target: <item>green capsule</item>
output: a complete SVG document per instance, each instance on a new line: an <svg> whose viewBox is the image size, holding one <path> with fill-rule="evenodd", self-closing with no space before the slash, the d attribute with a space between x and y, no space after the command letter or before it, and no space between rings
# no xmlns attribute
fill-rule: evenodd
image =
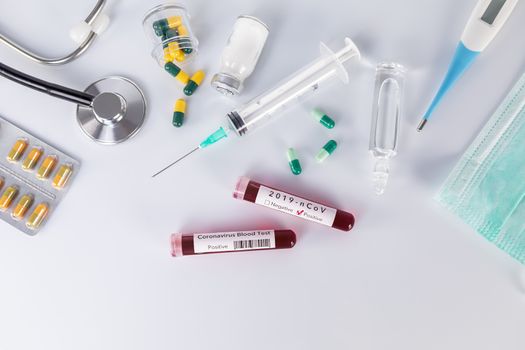
<svg viewBox="0 0 525 350"><path fill-rule="evenodd" d="M182 68L180 68L172 62L167 62L164 66L165 70L170 74L175 77L180 73L181 69Z"/></svg>
<svg viewBox="0 0 525 350"><path fill-rule="evenodd" d="M314 109L312 112L312 116L319 122L324 126L329 129L333 129L335 125L335 121L325 114L325 113L318 109Z"/></svg>
<svg viewBox="0 0 525 350"><path fill-rule="evenodd" d="M179 40L179 44L183 47L182 50L185 54L190 54L194 51L193 50L191 47L191 43L189 39Z"/></svg>
<svg viewBox="0 0 525 350"><path fill-rule="evenodd" d="M167 19L160 19L162 20L158 20L153 23L153 27L154 31L157 36L164 36L169 27Z"/></svg>
<svg viewBox="0 0 525 350"><path fill-rule="evenodd" d="M178 33L179 37L178 41L180 46L182 50L185 54L189 54L193 53L192 42L189 37L189 32L185 25L181 25L176 29L178 29Z"/></svg>
<svg viewBox="0 0 525 350"><path fill-rule="evenodd" d="M289 164L291 170L294 175L298 175L301 174L302 170L297 154L294 148L289 148L287 152L287 156Z"/></svg>
<svg viewBox="0 0 525 350"><path fill-rule="evenodd" d="M168 39L175 38L179 36L179 34L176 28L169 28L171 29L167 29L164 34L167 40Z"/></svg>
<svg viewBox="0 0 525 350"><path fill-rule="evenodd" d="M337 147L337 142L334 140L329 140L323 147L319 152L316 157L316 162L320 163L324 162L325 159L334 152Z"/></svg>

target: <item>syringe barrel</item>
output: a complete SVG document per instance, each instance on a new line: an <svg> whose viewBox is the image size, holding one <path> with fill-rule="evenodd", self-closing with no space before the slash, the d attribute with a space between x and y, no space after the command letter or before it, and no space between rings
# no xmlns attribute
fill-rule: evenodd
<svg viewBox="0 0 525 350"><path fill-rule="evenodd" d="M346 38L344 47L336 53L332 52L327 46L321 43L321 56L313 62L283 81L274 88L269 90L236 109L228 114L228 119L232 128L240 136L245 134L264 124L273 116L294 104L299 99L311 92L315 91L325 82L336 76L338 76L344 83L348 83L348 73L342 64L351 59L360 57L359 51L351 39Z"/></svg>

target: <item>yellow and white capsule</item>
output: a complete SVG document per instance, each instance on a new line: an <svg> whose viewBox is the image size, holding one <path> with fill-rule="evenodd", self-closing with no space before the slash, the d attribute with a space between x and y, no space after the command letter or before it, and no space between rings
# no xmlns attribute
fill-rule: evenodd
<svg viewBox="0 0 525 350"><path fill-rule="evenodd" d="M16 220L20 220L24 219L25 216L32 204L34 199L34 196L30 194L25 194L27 195L22 196L16 205L11 214L12 218Z"/></svg>
<svg viewBox="0 0 525 350"><path fill-rule="evenodd" d="M65 164L61 165L54 178L52 184L53 187L57 189L63 189L66 185L68 181L73 173L73 169L72 165L68 163L69 164Z"/></svg>
<svg viewBox="0 0 525 350"><path fill-rule="evenodd" d="M42 148L38 147L35 147L31 149L31 150L28 154L24 160L22 164L22 168L27 171L30 171L34 169L39 160L42 155Z"/></svg>
<svg viewBox="0 0 525 350"><path fill-rule="evenodd" d="M57 162L57 157L53 155L50 155L45 158L40 167L37 173L37 178L44 180L48 178L51 174L56 166Z"/></svg>
<svg viewBox="0 0 525 350"><path fill-rule="evenodd" d="M0 211L4 212L8 210L18 193L18 187L16 186L10 186L5 189L5 190L0 198Z"/></svg>
<svg viewBox="0 0 525 350"><path fill-rule="evenodd" d="M24 153L28 145L28 143L27 139L23 138L19 138L15 143L9 152L7 156L7 160L11 162L18 162Z"/></svg>
<svg viewBox="0 0 525 350"><path fill-rule="evenodd" d="M44 220L47 216L49 212L49 205L46 203L41 203L36 206L36 207L31 214L29 218L26 223L26 226L30 229L35 230L39 228Z"/></svg>

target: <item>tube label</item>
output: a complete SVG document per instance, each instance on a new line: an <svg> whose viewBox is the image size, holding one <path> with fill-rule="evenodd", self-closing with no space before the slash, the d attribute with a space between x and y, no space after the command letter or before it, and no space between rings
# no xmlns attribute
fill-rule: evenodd
<svg viewBox="0 0 525 350"><path fill-rule="evenodd" d="M195 254L234 251L268 249L275 248L275 230L264 230L262 231L248 231L232 232L210 233L195 234L193 238L194 248Z"/></svg>
<svg viewBox="0 0 525 350"><path fill-rule="evenodd" d="M255 203L273 209L301 218L331 227L335 218L337 210L306 199L273 189L261 185L258 192Z"/></svg>

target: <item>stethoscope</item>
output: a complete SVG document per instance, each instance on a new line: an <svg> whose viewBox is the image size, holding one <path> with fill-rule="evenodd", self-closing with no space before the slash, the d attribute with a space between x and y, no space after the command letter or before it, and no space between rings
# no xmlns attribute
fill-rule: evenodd
<svg viewBox="0 0 525 350"><path fill-rule="evenodd" d="M116 76L107 77L97 81L90 85L83 91L76 90L42 80L19 71L4 64L0 63L0 75L22 85L64 100L77 104L77 121L83 132L93 140L102 144L117 144L130 138L139 131L144 121L146 112L146 103L144 95L139 87L129 79ZM63 64L78 58L92 43L96 37L107 25L108 20L101 12L106 0L99 0L92 11L83 23L75 28L72 32L79 43L79 47L70 54L60 58L52 59L42 57L24 48L0 34L0 40L26 57L36 62L51 65Z"/></svg>

